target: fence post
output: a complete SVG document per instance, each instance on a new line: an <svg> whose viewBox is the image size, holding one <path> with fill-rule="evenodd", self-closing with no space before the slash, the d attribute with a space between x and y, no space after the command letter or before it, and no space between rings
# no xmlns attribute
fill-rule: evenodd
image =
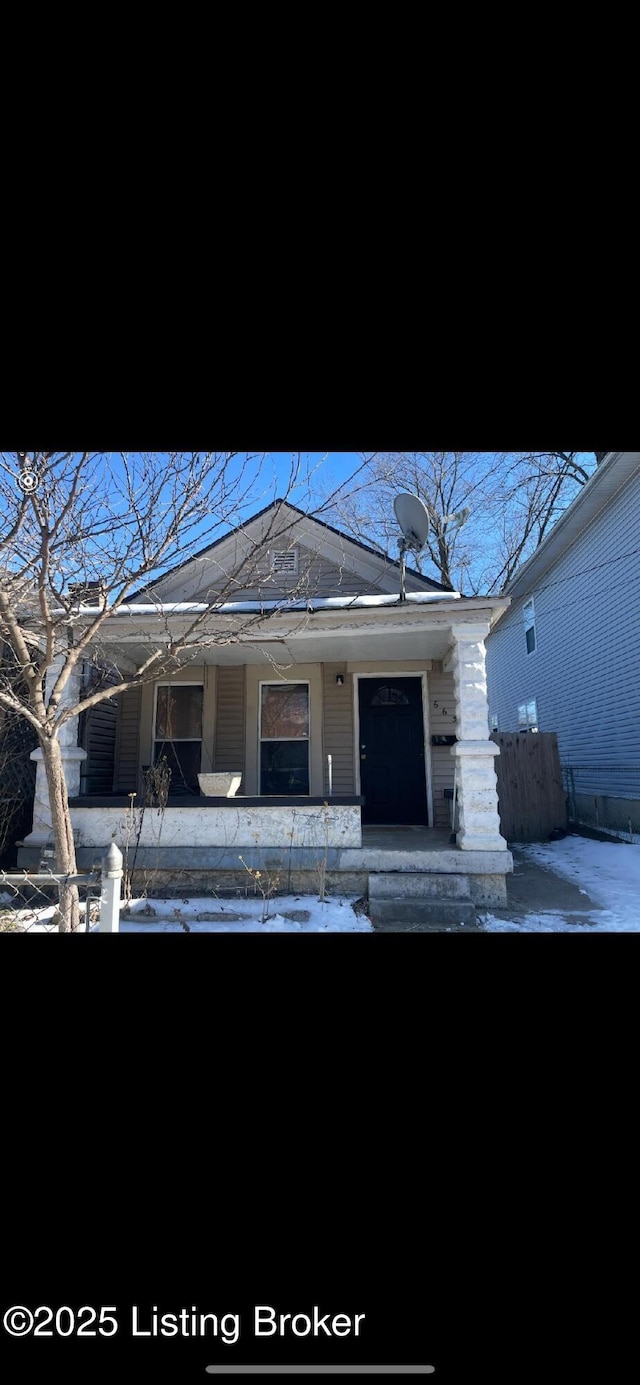
<svg viewBox="0 0 640 1385"><path fill-rule="evenodd" d="M119 927L121 884L123 873L123 856L116 843L112 842L102 861L102 886L100 902L100 911L99 932L119 932Z"/></svg>

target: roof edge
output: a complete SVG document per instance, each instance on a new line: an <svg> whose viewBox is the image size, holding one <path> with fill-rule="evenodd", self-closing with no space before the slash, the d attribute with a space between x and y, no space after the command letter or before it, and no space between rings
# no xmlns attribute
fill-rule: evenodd
<svg viewBox="0 0 640 1385"><path fill-rule="evenodd" d="M304 511L285 498L276 497L273 501L222 536L160 575L159 577L137 589L128 599L132 602L136 601L160 581L164 581L190 564L210 553L234 534L246 528L271 510L285 506L296 513L300 518L308 519L370 555L384 561L393 568L400 571L400 563L367 544L350 536L319 518L311 511ZM454 587L449 587L407 566L406 572L419 580L428 584L432 589L445 592L453 591Z"/></svg>
<svg viewBox="0 0 640 1385"><path fill-rule="evenodd" d="M594 520L612 497L631 477L640 465L640 453L622 452L609 452L603 459L540 544L516 572L504 589L504 594L514 597L522 595L537 578L558 562L585 527ZM638 460L631 462L628 475L621 474L619 484L612 493L605 492L599 505L592 499L616 470L623 458L634 458ZM583 514L587 506L587 516Z"/></svg>

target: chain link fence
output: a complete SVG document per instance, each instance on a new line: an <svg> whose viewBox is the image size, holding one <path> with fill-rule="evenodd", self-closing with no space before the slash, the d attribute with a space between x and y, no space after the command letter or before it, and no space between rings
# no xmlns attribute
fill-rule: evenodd
<svg viewBox="0 0 640 1385"><path fill-rule="evenodd" d="M640 766L621 767L577 765L564 764L562 768L564 790L566 795L569 822L607 832L630 841L640 842Z"/></svg>
<svg viewBox="0 0 640 1385"><path fill-rule="evenodd" d="M58 904L60 884L77 886L79 894L80 931L119 932L123 857L114 842L99 865L85 874L67 875L56 872L41 860L38 872L0 870L0 933L61 932Z"/></svg>
<svg viewBox="0 0 640 1385"><path fill-rule="evenodd" d="M32 873L0 870L0 932L58 932L60 919L57 905L58 897L58 877L52 872ZM100 911L101 875L98 870L89 876L68 877L70 883L77 883L80 895L80 931L90 931L91 927L99 923Z"/></svg>

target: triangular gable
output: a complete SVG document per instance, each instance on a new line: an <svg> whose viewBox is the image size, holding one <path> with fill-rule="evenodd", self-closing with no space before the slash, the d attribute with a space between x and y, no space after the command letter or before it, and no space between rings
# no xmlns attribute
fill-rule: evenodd
<svg viewBox="0 0 640 1385"><path fill-rule="evenodd" d="M290 593L319 597L399 592L399 564L284 501L276 500L262 511L169 572L131 599L135 600L143 596L166 601L213 601L219 596L226 600L280 599ZM406 591L447 591L446 587L407 568Z"/></svg>

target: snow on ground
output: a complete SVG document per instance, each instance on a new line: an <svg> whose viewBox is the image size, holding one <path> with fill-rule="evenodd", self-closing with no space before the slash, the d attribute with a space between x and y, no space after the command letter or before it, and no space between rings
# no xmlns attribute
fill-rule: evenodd
<svg viewBox="0 0 640 1385"><path fill-rule="evenodd" d="M354 912L352 905L356 902L356 896L326 899L322 904L315 896L289 896L268 900L268 917L263 921L263 899L244 898L219 900L214 898L172 899L139 899L132 902L129 909L121 908L120 933L228 933L303 933L332 932L373 932L372 926L366 915ZM51 922L55 908L51 906L37 911L21 910L16 920L20 928L33 933L58 932L57 923ZM90 931L98 932L96 923ZM83 921L80 932L85 932Z"/></svg>
<svg viewBox="0 0 640 1385"><path fill-rule="evenodd" d="M522 857L574 884L586 899L578 921L571 921L571 912L556 908L538 909L533 888L531 900L522 907L500 910L502 917L478 909L478 917L488 932L640 932L640 844L602 842L571 834L564 839L553 843L519 845L515 849ZM127 933L222 933L268 933L373 932L371 923L365 914L353 912L355 897L331 898L320 904L316 896L288 896L268 901L268 917L263 921L262 898L166 900L136 900L121 916L120 932ZM9 896L0 897L0 930L8 917L30 932L57 932L57 925L52 922L53 906L38 911L3 912L2 904L10 904Z"/></svg>
<svg viewBox="0 0 640 1385"><path fill-rule="evenodd" d="M352 907L356 897L332 898L321 902L314 896L288 896L269 901L267 918L263 920L263 904L261 899L207 899L147 901L156 913L156 917L146 914L147 900L136 901L128 917L123 915L120 924L120 932L177 932L292 933L341 932L372 932L372 925L365 915L355 913Z"/></svg>
<svg viewBox="0 0 640 1385"><path fill-rule="evenodd" d="M585 915L591 920L586 923L570 922L562 911L551 910L538 913L532 912L512 921L490 914L482 915L483 925L489 931L562 932L640 932L640 845L618 842L612 843L599 841L577 835L570 835L561 840L542 844L524 844L517 847L518 851L537 865L576 885L585 898ZM599 908L590 908L587 898Z"/></svg>

